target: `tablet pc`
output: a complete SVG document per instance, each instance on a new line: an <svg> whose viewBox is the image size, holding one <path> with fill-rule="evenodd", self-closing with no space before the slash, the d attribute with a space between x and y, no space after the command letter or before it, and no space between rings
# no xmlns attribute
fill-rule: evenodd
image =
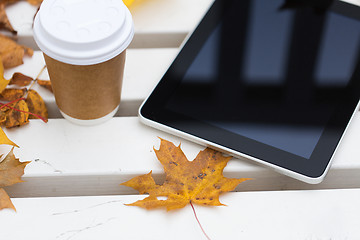
<svg viewBox="0 0 360 240"><path fill-rule="evenodd" d="M344 2L336 1L326 9L318 9L308 6L291 9L280 9L284 1L278 0L216 0L184 45L173 63L150 95L139 109L140 119L146 124L227 153L236 157L249 159L272 168L284 174L309 183L318 183L322 181L329 168L333 156L349 123L359 106L360 86L360 8Z"/></svg>

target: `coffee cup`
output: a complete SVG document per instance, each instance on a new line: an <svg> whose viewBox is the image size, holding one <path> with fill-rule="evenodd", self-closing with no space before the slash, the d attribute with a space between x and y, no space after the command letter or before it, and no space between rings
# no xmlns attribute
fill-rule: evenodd
<svg viewBox="0 0 360 240"><path fill-rule="evenodd" d="M120 101L122 84L126 54L126 50L132 40L134 33L134 26L130 12L121 0L44 0L34 20L34 38L39 47L43 51L45 60L52 85L56 102L64 118L77 124L84 125L98 124L112 118L117 111Z"/></svg>

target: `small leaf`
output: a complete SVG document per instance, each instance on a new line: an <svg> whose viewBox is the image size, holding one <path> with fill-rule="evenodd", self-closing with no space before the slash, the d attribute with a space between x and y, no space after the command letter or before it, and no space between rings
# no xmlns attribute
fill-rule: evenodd
<svg viewBox="0 0 360 240"><path fill-rule="evenodd" d="M48 117L48 112L45 103L39 94L34 90L30 89L27 96L26 101L29 111L30 112L36 115L41 117L47 121ZM38 118L33 115L31 115L30 114L29 119L33 119Z"/></svg>
<svg viewBox="0 0 360 240"><path fill-rule="evenodd" d="M22 0L0 0L0 3L3 4L7 5L15 3L20 1Z"/></svg>
<svg viewBox="0 0 360 240"><path fill-rule="evenodd" d="M0 55L5 69L15 67L22 64L23 62L23 58L25 55L30 56L34 55L33 54L33 50L30 48L17 44L16 42L9 38L1 34L0 35Z"/></svg>
<svg viewBox="0 0 360 240"><path fill-rule="evenodd" d="M37 82L40 86L45 88L51 92L53 92L52 88L51 81L47 80L40 80L38 79L36 80Z"/></svg>
<svg viewBox="0 0 360 240"><path fill-rule="evenodd" d="M4 90L9 83L10 81L5 79L4 76L4 68L1 58L0 59L0 93Z"/></svg>
<svg viewBox="0 0 360 240"><path fill-rule="evenodd" d="M27 2L31 4L36 6L41 4L43 0L27 0Z"/></svg>
<svg viewBox="0 0 360 240"><path fill-rule="evenodd" d="M7 16L5 9L5 4L2 0L0 3L0 30L5 30L11 32L13 34L17 34L17 32L12 26Z"/></svg>
<svg viewBox="0 0 360 240"><path fill-rule="evenodd" d="M29 85L33 80L34 79L30 77L18 72L15 72L10 80L9 85L16 85L20 87L24 87Z"/></svg>
<svg viewBox="0 0 360 240"><path fill-rule="evenodd" d="M28 107L25 101L23 100L21 100L11 105L12 109L11 107L6 113L6 120L4 123L5 127L10 128L24 125L28 123L29 113L28 114L29 110Z"/></svg>

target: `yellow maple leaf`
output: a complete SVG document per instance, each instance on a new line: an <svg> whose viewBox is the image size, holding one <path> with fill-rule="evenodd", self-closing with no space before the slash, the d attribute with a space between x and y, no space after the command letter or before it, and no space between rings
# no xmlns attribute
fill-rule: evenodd
<svg viewBox="0 0 360 240"><path fill-rule="evenodd" d="M1 127L0 129L0 144L3 144L10 145L18 147L18 145L17 145L9 139Z"/></svg>
<svg viewBox="0 0 360 240"><path fill-rule="evenodd" d="M216 206L223 205L219 200L219 195L224 192L232 191L240 183L250 179L249 178L231 179L223 176L223 170L231 158L223 156L220 152L207 148L199 153L193 161L189 161L181 150L180 145L177 147L171 142L161 139L161 144L159 150L154 149L158 159L164 167L166 178L163 185L157 185L152 177L150 173L136 177L126 182L121 184L138 190L140 194L149 193L148 197L144 199L128 205L133 206L137 206L149 209L164 207L169 211L183 207L190 203L194 203L200 205L209 205ZM158 197L165 197L167 200L159 200Z"/></svg>
<svg viewBox="0 0 360 240"><path fill-rule="evenodd" d="M124 4L128 7L136 0L123 0Z"/></svg>
<svg viewBox="0 0 360 240"><path fill-rule="evenodd" d="M10 80L5 79L4 76L4 68L1 58L0 60L0 93L5 89L8 84L9 84Z"/></svg>
<svg viewBox="0 0 360 240"><path fill-rule="evenodd" d="M9 197L3 188L3 187L12 185L18 183L22 182L24 181L20 179L24 173L24 169L29 162L21 162L17 159L13 153L13 149L12 149L0 164L0 210L4 208L11 208L15 210L15 208L11 202L10 198Z"/></svg>

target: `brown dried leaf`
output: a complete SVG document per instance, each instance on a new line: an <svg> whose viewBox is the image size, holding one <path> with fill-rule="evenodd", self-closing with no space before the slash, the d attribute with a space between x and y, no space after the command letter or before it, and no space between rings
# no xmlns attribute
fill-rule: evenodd
<svg viewBox="0 0 360 240"><path fill-rule="evenodd" d="M3 30L11 32L13 34L17 34L17 32L12 26L7 16L5 9L5 4L7 3L3 3L3 0L0 4L0 30ZM7 2L9 2L8 0Z"/></svg>
<svg viewBox="0 0 360 240"><path fill-rule="evenodd" d="M43 0L27 0L27 2L31 4L36 6L41 4Z"/></svg>
<svg viewBox="0 0 360 240"><path fill-rule="evenodd" d="M22 87L24 87L30 84L33 80L34 79L30 77L18 72L15 72L10 80L9 85L16 85Z"/></svg>
<svg viewBox="0 0 360 240"><path fill-rule="evenodd" d="M48 117L48 112L45 103L40 95L34 90L30 89L27 96L26 101L26 102L28 106L29 112L40 116L47 121ZM29 115L29 119L36 119L37 117L33 115Z"/></svg>
<svg viewBox="0 0 360 240"><path fill-rule="evenodd" d="M26 91L26 89L21 89L9 88L5 88L0 95L0 101L6 101L10 102L23 97Z"/></svg>
<svg viewBox="0 0 360 240"><path fill-rule="evenodd" d="M19 0L0 0L0 4L4 4L7 5L21 1Z"/></svg>
<svg viewBox="0 0 360 240"><path fill-rule="evenodd" d="M23 100L22 100L10 105L13 109L10 108L7 112L6 110L6 120L4 123L5 127L10 128L24 125L28 123L29 122L28 117L29 119L29 110L27 105L25 101ZM9 107L4 107L7 108Z"/></svg>
<svg viewBox="0 0 360 240"><path fill-rule="evenodd" d="M0 125L4 125L3 124L6 120L6 115L5 111L0 110Z"/></svg>
<svg viewBox="0 0 360 240"><path fill-rule="evenodd" d="M26 55L31 57L32 55L33 57L34 52L35 51L31 48L21 45L19 45L20 47L24 49L25 56Z"/></svg>
<svg viewBox="0 0 360 240"><path fill-rule="evenodd" d="M9 82L9 80L5 79L4 76L4 69L3 64L1 58L0 59L0 93L5 89Z"/></svg>
<svg viewBox="0 0 360 240"><path fill-rule="evenodd" d="M5 69L17 66L22 64L23 62L23 58L25 55L32 56L34 51L30 48L17 44L16 42L9 38L1 34L0 35L0 55Z"/></svg>
<svg viewBox="0 0 360 240"><path fill-rule="evenodd" d="M53 92L52 88L51 81L47 80L41 80L37 79L37 83L42 87L43 87L52 92Z"/></svg>
<svg viewBox="0 0 360 240"><path fill-rule="evenodd" d="M154 149L158 159L164 167L166 178L163 185L157 185L151 175L151 173L136 177L122 184L138 190L140 194L148 193L149 197L127 205L143 207L147 209L151 209L165 206L168 211L184 207L189 203L193 203L201 205L208 205L217 206L222 205L219 200L219 195L224 192L232 191L240 183L250 179L246 178L236 179L227 178L223 176L223 170L227 164L231 157L224 157L220 152L207 148L199 153L193 161L188 161L186 157L179 146L177 147L172 143L162 139L159 151ZM167 197L167 200L158 200L157 197Z"/></svg>
<svg viewBox="0 0 360 240"><path fill-rule="evenodd" d="M3 63L5 69L15 67L20 65L23 64L24 50L20 48L16 47L17 48L7 48L4 52L0 52L0 53ZM1 42L1 38L0 40Z"/></svg>

